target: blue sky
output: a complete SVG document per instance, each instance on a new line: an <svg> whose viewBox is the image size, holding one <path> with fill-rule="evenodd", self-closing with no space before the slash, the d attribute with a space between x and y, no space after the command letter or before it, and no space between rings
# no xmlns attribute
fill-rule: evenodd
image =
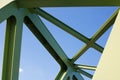
<svg viewBox="0 0 120 80"><path fill-rule="evenodd" d="M20 65L21 71L19 75L19 80L39 80L37 79L44 80L54 80L54 79L56 75L59 71L60 67L59 65L54 59L41 44L29 30L24 24L23 33L22 43L21 56L21 60ZM117 8L115 7L77 7L63 8L65 7L60 8L56 8L52 7L54 8L42 8L57 18L70 26L76 30L83 34L89 38L92 37L92 36L102 25L112 14ZM49 22L42 18L43 21L49 30L60 45L68 57L71 58L79 51L82 46L84 46L84 43L65 32ZM91 65L97 65L100 57L101 55L99 52L91 48L82 56L82 57L75 62L75 63ZM2 65L2 61L4 45L5 26L5 20L4 22L0 24L0 74L1 76ZM105 46L105 44L111 29L110 29L96 42L98 43L102 46ZM90 80L89 78L85 78L85 80ZM89 72L92 73L94 72Z"/></svg>

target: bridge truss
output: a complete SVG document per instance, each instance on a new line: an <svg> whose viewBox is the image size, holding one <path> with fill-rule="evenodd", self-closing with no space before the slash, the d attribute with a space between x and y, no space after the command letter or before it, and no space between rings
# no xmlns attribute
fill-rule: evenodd
<svg viewBox="0 0 120 80"><path fill-rule="evenodd" d="M105 53L108 49L108 47L107 46L104 52L103 52L104 48L95 42L115 23L112 34L113 33L115 33L114 30L119 33L120 28L117 27L119 18L119 9L116 10L112 15L90 39L73 29L69 26L63 22L53 16L41 9L39 8L42 7L60 7L79 6L118 6L120 5L120 1L111 0L87 0L89 1L83 0L75 0L77 1L70 0L65 2L64 0L60 0L58 1L54 0L50 1L44 0L29 0L31 1L25 0L2 0L0 4L0 23L7 19L6 35L5 39L3 67L2 76L2 80L18 80L19 70L20 57L21 43L22 35L23 23L25 23L30 30L35 36L49 52L53 57L59 64L61 68L60 71L56 77L55 80L84 80L81 74L86 76L94 80L102 79L102 75L101 78L97 78L98 76L96 76L101 74L103 73L99 71L101 68L100 66L104 64L105 60L101 61L100 64L98 67L98 68L96 66L84 65L79 64L75 64L75 61L83 55L89 48L93 48L101 53ZM45 25L42 21L39 16L40 16L47 20L68 33L72 35L76 38L85 43L85 44L80 50L73 58L69 59L65 53L54 38ZM83 70L83 69L92 70L97 70L94 78L93 79L93 75ZM111 38L108 43L108 44L112 43ZM105 80L113 80L113 78L109 79L105 78ZM118 76L116 76L116 80L118 80ZM116 39L120 40L118 37L114 39ZM116 75L118 75L114 73L115 72L112 72ZM105 55L103 55L103 59ZM118 72L120 72L119 70L118 68ZM110 49L108 52L111 51ZM116 50L119 51L119 50L120 49ZM114 61L115 60L111 59L112 60ZM102 68L107 69L103 67ZM116 67L112 66L113 67L115 68ZM117 30L114 29L119 29ZM118 44L114 45L115 46ZM113 46L112 49L114 48ZM114 54L114 49L113 52Z"/></svg>

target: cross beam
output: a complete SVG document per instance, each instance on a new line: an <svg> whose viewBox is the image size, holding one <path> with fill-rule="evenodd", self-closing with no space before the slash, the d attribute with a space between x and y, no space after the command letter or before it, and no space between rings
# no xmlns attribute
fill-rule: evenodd
<svg viewBox="0 0 120 80"><path fill-rule="evenodd" d="M36 7L70 7L75 6L73 7L78 6L120 6L120 0L16 0L19 7L31 8Z"/></svg>

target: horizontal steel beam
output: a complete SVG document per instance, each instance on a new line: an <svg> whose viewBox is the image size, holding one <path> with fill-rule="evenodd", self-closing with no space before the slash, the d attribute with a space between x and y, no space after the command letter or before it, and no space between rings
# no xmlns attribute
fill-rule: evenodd
<svg viewBox="0 0 120 80"><path fill-rule="evenodd" d="M94 70L92 71L96 70L96 66L91 66L78 64L79 65L75 65L76 68L89 70Z"/></svg>
<svg viewBox="0 0 120 80"><path fill-rule="evenodd" d="M80 6L120 6L120 0L16 0L19 7L33 8L34 7L65 7Z"/></svg>

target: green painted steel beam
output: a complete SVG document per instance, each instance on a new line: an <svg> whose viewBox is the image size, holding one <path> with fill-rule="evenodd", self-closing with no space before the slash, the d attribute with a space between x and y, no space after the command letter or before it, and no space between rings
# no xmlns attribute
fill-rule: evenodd
<svg viewBox="0 0 120 80"><path fill-rule="evenodd" d="M84 80L84 79L78 71L76 71L72 70L74 69L68 68L66 72L65 72L60 80Z"/></svg>
<svg viewBox="0 0 120 80"><path fill-rule="evenodd" d="M41 9L37 8L37 9L30 10L38 14L47 20L51 22L57 26L58 27L62 29L75 37L80 40L84 42L85 43L87 43L91 40L80 33L73 29L69 26L59 20L46 12ZM103 50L103 48L99 45L95 43L91 46L100 52L104 51Z"/></svg>
<svg viewBox="0 0 120 80"><path fill-rule="evenodd" d="M96 42L108 29L114 24L116 17L118 13L118 9L119 10L118 8L109 19L102 25L98 31L94 34L90 40L86 45L81 48L83 49L79 49L81 50L73 57L71 61L74 62L81 56L83 55L81 54L83 54Z"/></svg>
<svg viewBox="0 0 120 80"><path fill-rule="evenodd" d="M81 65L74 65L74 63L85 51L91 47L92 47L100 52L104 51L103 50L103 47L102 47L96 43L95 43L109 28L114 22L118 13L118 11L115 12L99 30L95 33L91 39L88 38L70 27L61 21L44 11L38 8L30 9L28 10L27 8L40 7L60 7L79 6L118 6L120 5L120 1L116 0L98 0L100 1L94 0L83 1L79 0L74 1L72 0L67 1L61 0L58 1L54 0L50 1L42 0L14 0L2 0L1 2L0 0L1 5L0 6L0 23L6 19L8 18L7 23L6 34L5 43L4 54L3 67L2 76L2 80L18 80L19 70L20 54L21 44L22 32L22 28L23 18L25 23L31 31L43 45L50 53L60 65L61 67L61 69L57 76L55 80L72 80L76 79L79 80L83 80L82 76L80 75L82 74L90 78L91 78L94 76L83 70L81 69L94 70L97 68L95 66ZM46 27L44 23L41 20L38 15L32 13L36 13L65 31L72 35L86 44L72 59L71 61L59 45ZM17 7L23 7L27 9L19 8ZM25 18L24 20L24 16L26 16Z"/></svg>
<svg viewBox="0 0 120 80"><path fill-rule="evenodd" d="M55 79L56 80L60 80L61 79L63 75L66 71L64 68L61 68Z"/></svg>
<svg viewBox="0 0 120 80"><path fill-rule="evenodd" d="M61 66L62 68L63 66L65 70L66 69L66 65L70 64L66 61L68 61L68 57L64 54L66 53L63 53L63 51L58 44L50 33L45 26L37 15L28 15L30 16L26 17L24 21L25 23L32 32L37 38L44 46L50 53Z"/></svg>
<svg viewBox="0 0 120 80"><path fill-rule="evenodd" d="M34 14L32 14L27 17L25 17L25 21L24 21L25 23L28 27L33 33L37 38L44 46L50 53L61 66L61 69L55 80L64 80L62 79L66 77L64 76L67 76L69 74L68 72L68 74L64 74L68 71L68 67L71 71L74 71L69 73L71 73L77 73L79 72L73 70L76 70L74 66L70 63L70 61L63 51L59 46L55 40L47 29L46 27L42 22L38 16ZM83 79L77 76L78 80L80 79L78 78ZM84 72L88 74L90 73ZM79 76L81 76L80 73Z"/></svg>
<svg viewBox="0 0 120 80"><path fill-rule="evenodd" d="M57 54L57 53L51 46L41 33L39 30L34 24L29 17L25 17L24 22L30 30L35 36L43 45L49 52L60 65L62 67L65 69L66 69L66 65L65 64ZM31 16L32 16L32 15L31 14ZM62 71L63 71L63 70L62 69Z"/></svg>
<svg viewBox="0 0 120 80"><path fill-rule="evenodd" d="M19 70L20 54L21 45L22 33L22 18L17 18L16 20L16 18L12 16L13 17L8 18L7 23L6 34L5 43L4 54L3 67L2 76L2 80L18 80Z"/></svg>
<svg viewBox="0 0 120 80"><path fill-rule="evenodd" d="M17 1L17 5L20 7L28 8L41 7L68 7L83 6L120 6L120 0L15 0Z"/></svg>
<svg viewBox="0 0 120 80"><path fill-rule="evenodd" d="M5 20L12 15L14 15L15 12L16 14L17 8L16 3L14 2L9 3L8 5L4 5L0 6L0 23Z"/></svg>
<svg viewBox="0 0 120 80"><path fill-rule="evenodd" d="M5 5L0 6L1 10L0 8L0 23L6 19L7 19L6 37L5 40L4 53L2 74L2 80L18 80L19 70L20 55L21 43L22 35L22 31L23 19L26 14L28 14L28 11L25 9L18 9L15 2L13 1L14 2L7 1L11 3L7 3L6 0L2 0L4 1L0 4L4 4L5 2Z"/></svg>
<svg viewBox="0 0 120 80"><path fill-rule="evenodd" d="M57 80L61 79L61 78L63 74L67 69L67 66L66 65L62 60L57 54L57 53L53 48L52 46L51 48L51 46L41 33L30 19L29 17L25 17L24 22L30 30L35 36L42 44L49 52L52 56L58 63L60 65L61 69L57 76L56 76L55 80Z"/></svg>
<svg viewBox="0 0 120 80"><path fill-rule="evenodd" d="M81 69L77 71L79 72L85 76L91 79L93 78L93 75Z"/></svg>
<svg viewBox="0 0 120 80"><path fill-rule="evenodd" d="M93 66L85 65L78 64L74 66L77 68L82 69L91 70L95 71L96 70L96 66Z"/></svg>
<svg viewBox="0 0 120 80"><path fill-rule="evenodd" d="M66 65L69 65L68 60L68 58L62 49L56 41L49 31L39 17L40 16L34 15L30 15L28 16L33 23L36 27L37 30L42 34L45 39L54 50L57 54L62 60Z"/></svg>
<svg viewBox="0 0 120 80"><path fill-rule="evenodd" d="M14 39L13 41L14 37L13 39L14 35L14 31L15 23L15 19L10 18L12 19L10 20L9 18L7 21L6 36L5 41L4 54L4 58L3 67L2 80L9 80L11 78L12 68L12 59L13 53L12 55L13 51L12 52L13 43ZM11 22L11 20L12 20L12 21ZM11 31L12 31L12 32L11 33ZM9 67L9 68L8 69L8 67Z"/></svg>

